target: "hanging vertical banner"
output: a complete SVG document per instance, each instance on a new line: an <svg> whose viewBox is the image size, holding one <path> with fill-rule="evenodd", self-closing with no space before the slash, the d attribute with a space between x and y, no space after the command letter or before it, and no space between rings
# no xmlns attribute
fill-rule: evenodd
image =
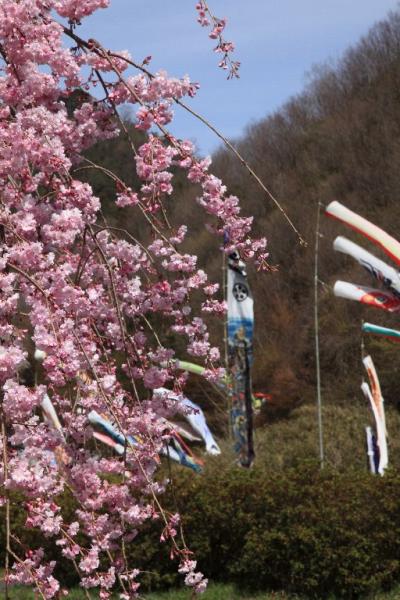
<svg viewBox="0 0 400 600"><path fill-rule="evenodd" d="M341 297L346 299L360 302L369 306L379 308L391 312L396 312L400 310L400 298L389 291L376 289L347 282L341 281L337 281L334 286L333 290L335 297Z"/></svg>
<svg viewBox="0 0 400 600"><path fill-rule="evenodd" d="M378 473L379 463L379 451L377 446L376 439L370 426L365 427L366 435L367 454L368 462L368 467L370 472L374 474Z"/></svg>
<svg viewBox="0 0 400 600"><path fill-rule="evenodd" d="M388 337L396 341L400 341L400 331L369 323L362 323L362 332Z"/></svg>
<svg viewBox="0 0 400 600"><path fill-rule="evenodd" d="M250 467L254 460L253 425L253 414L250 366L252 362L253 344L254 310L254 301L248 284L245 263L241 260L238 252L235 251L228 256L227 285L227 303L228 307L227 332L232 391L231 421L234 440L234 448L241 466Z"/></svg>
<svg viewBox="0 0 400 600"><path fill-rule="evenodd" d="M247 281L247 275L245 263L240 258L239 254L235 251L229 255L228 261L227 284L228 326L228 343L230 348L241 345L245 342L249 352L252 352L254 317L253 297Z"/></svg>
<svg viewBox="0 0 400 600"><path fill-rule="evenodd" d="M352 257L374 277L379 282L386 288L393 292L396 295L400 294L400 275L397 270L376 257L365 249L342 236L338 236L334 241L333 246L334 250L341 252Z"/></svg>
<svg viewBox="0 0 400 600"><path fill-rule="evenodd" d="M400 264L400 243L394 238L378 227L359 215L348 209L337 201L332 201L326 208L326 214L348 225L356 231L362 234L382 248L386 254L392 258L398 264Z"/></svg>

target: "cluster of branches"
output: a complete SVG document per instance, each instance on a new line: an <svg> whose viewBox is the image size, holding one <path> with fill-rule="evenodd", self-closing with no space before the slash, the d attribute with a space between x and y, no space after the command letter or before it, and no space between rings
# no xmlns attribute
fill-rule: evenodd
<svg viewBox="0 0 400 600"><path fill-rule="evenodd" d="M10 491L21 493L26 500L27 526L39 528L45 537L54 537L64 557L72 562L86 591L96 586L105 600L117 585L124 600L137 596L138 572L126 559L125 545L132 542L144 520L157 519L162 523L162 539L171 543L171 557L177 557L187 585L201 593L206 583L179 532L179 516L163 510L158 497L165 484L154 479L161 449L168 437L163 418L177 410L177 403L166 394L153 397L153 389L168 384L179 396L186 378L176 370L175 350L161 342L154 324L161 317L169 331L185 340L185 352L204 361L209 378L220 377L219 350L211 344L204 316L221 314L226 307L216 296L218 287L197 264L197 257L180 249L185 237L190 234L190 222L172 228L167 215L174 196L174 171L198 186L197 200L210 235L229 239L225 252L237 247L244 258L252 258L260 269L266 264L265 239L251 238L252 218L241 216L238 198L229 194L220 180L209 172L210 159L199 159L191 142L174 138L166 128L173 118L172 105L196 94L197 86L187 77L179 79L148 71L147 62L135 63L127 52L112 52L93 39L83 39L78 33L81 20L108 4L107 0L0 0L0 213L1 235L0 266L0 321L1 449L3 460L0 470L1 498L6 517L6 583L35 585L40 598L53 598L61 589L54 575L55 563L40 549L30 550L12 531L10 520ZM95 142L116 137L119 126L129 138L132 164L140 184L135 191L115 173L83 155ZM129 208L141 224L141 241L122 227L112 227L90 185L77 178L82 169L100 172L112 182L112 202L121 215ZM97 452L87 414L94 410L107 415L127 441L122 457ZM237 75L238 64L227 59L234 46L221 38L225 22L214 17L202 1L202 25L209 26L223 56L221 65ZM139 146L134 143L116 109L127 102L135 107L135 126L146 134ZM31 342L43 359L39 386L21 379L21 368L32 359ZM65 518L57 497L69 488L78 506L72 521ZM48 393L63 425L53 428L51 421L41 419L40 408ZM198 311L193 311L193 298L198 294Z"/></svg>

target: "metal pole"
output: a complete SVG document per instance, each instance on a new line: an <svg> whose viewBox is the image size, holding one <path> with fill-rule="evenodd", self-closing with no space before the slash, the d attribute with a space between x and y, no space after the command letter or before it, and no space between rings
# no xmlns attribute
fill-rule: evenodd
<svg viewBox="0 0 400 600"><path fill-rule="evenodd" d="M365 348L363 330L362 328L364 321L362 318L361 323L361 360L363 360L365 356Z"/></svg>
<svg viewBox="0 0 400 600"><path fill-rule="evenodd" d="M320 204L318 201L315 241L314 284L314 307L315 341L316 368L317 390L317 401L318 423L319 447L320 466L322 470L324 466L324 452L323 433L322 410L321 387L320 364L319 339L319 329L318 306L318 269L319 247L319 240L320 234L319 230L320 222Z"/></svg>
<svg viewBox="0 0 400 600"><path fill-rule="evenodd" d="M223 324L224 338L224 354L226 385L225 384L226 398L226 407L228 420L227 424L228 430L228 435L231 440L233 438L231 417L232 409L232 403L230 381L229 359L228 338L228 317L227 312L225 312ZM227 283L228 276L227 271L228 267L227 262L227 256L223 247L222 256L222 278L223 298L227 304L228 288L228 281Z"/></svg>

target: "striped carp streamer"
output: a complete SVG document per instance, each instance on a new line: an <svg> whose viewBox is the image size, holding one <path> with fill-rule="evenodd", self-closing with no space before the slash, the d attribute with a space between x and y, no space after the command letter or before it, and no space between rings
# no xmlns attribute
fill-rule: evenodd
<svg viewBox="0 0 400 600"><path fill-rule="evenodd" d="M398 271L357 244L342 236L338 236L334 241L333 246L335 250L352 257L365 269L369 272L374 279L383 286L384 290L377 289L342 281L337 281L334 286L334 295L340 297L351 300L390 312L397 312L400 308L400 275ZM362 234L382 248L396 263L400 264L400 243L381 229L336 201L329 204L326 210L326 214L348 225L358 232Z"/></svg>
<svg viewBox="0 0 400 600"><path fill-rule="evenodd" d="M366 398L369 402L375 419L377 436L377 443L379 450L379 462L378 473L382 476L388 465L388 458L387 435L383 396L382 395L379 381L375 367L371 357L368 355L363 359L363 363L368 375L370 385L363 381L361 388Z"/></svg>
<svg viewBox="0 0 400 600"><path fill-rule="evenodd" d="M372 223L349 209L337 201L333 201L327 206L325 211L327 215L344 223L349 226L354 230L363 235L382 248L385 253L396 263L400 265L400 242L388 234L382 229Z"/></svg>
<svg viewBox="0 0 400 600"><path fill-rule="evenodd" d="M65 438L59 418L53 404L50 399L47 393L46 393L41 403L41 407L46 421L59 433L65 443Z"/></svg>
<svg viewBox="0 0 400 600"><path fill-rule="evenodd" d="M129 446L133 448L138 448L143 445L143 441L134 436L129 435L125 437L105 416L99 414L94 410L89 413L88 417L90 422L93 426L97 426L103 431L94 433L94 437L113 448L119 454L123 454L125 450ZM161 455L166 456L172 460L197 472L201 472L201 462L183 448L183 444L179 434L171 428L171 444L167 444L162 447L160 451ZM121 447L124 451L121 453Z"/></svg>
<svg viewBox="0 0 400 600"><path fill-rule="evenodd" d="M376 438L371 427L365 427L368 464L369 471L374 474L378 474L379 464L379 447L378 449Z"/></svg>
<svg viewBox="0 0 400 600"><path fill-rule="evenodd" d="M364 286L357 285L347 282L341 281L337 281L334 286L333 291L335 296L350 300L357 301L368 306L379 308L388 312L396 312L400 310L400 298L389 292Z"/></svg>
<svg viewBox="0 0 400 600"><path fill-rule="evenodd" d="M352 257L363 267L380 283L387 289L395 294L400 294L400 275L398 271L363 248L344 237L338 235L333 244L333 249Z"/></svg>
<svg viewBox="0 0 400 600"><path fill-rule="evenodd" d="M206 420L204 413L200 407L185 396L176 394L165 388L160 387L154 390L155 395L165 395L169 399L176 400L178 410L182 411L182 415L188 422L194 431L197 432L205 444L207 453L215 455L220 454L221 451L208 426ZM174 422L170 426L175 427Z"/></svg>
<svg viewBox="0 0 400 600"><path fill-rule="evenodd" d="M400 331L366 322L362 324L362 331L365 333L384 336L394 340L395 341L400 341Z"/></svg>

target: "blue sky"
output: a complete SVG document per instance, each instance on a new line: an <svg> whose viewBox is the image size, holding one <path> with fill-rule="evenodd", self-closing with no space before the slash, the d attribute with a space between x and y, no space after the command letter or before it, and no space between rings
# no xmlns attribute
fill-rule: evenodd
<svg viewBox="0 0 400 600"><path fill-rule="evenodd" d="M339 58L348 46L355 43L377 21L399 6L398 0L208 0L215 13L218 17L228 16L228 24L225 37L236 44L236 58L242 62L240 80L227 81L224 72L217 68L217 56L212 52L213 42L197 23L193 0L113 0L109 9L99 11L84 22L80 34L100 40L104 46L117 50L128 49L139 62L150 53L152 57L151 70L163 68L176 77L187 74L201 85L197 98L192 103L193 108L200 112L229 138L236 138L243 134L247 125L274 111L291 96L301 91L307 81L307 74L315 64ZM177 137L186 137L195 141L201 153L210 153L218 147L218 139L192 118L178 112L171 129Z"/></svg>

